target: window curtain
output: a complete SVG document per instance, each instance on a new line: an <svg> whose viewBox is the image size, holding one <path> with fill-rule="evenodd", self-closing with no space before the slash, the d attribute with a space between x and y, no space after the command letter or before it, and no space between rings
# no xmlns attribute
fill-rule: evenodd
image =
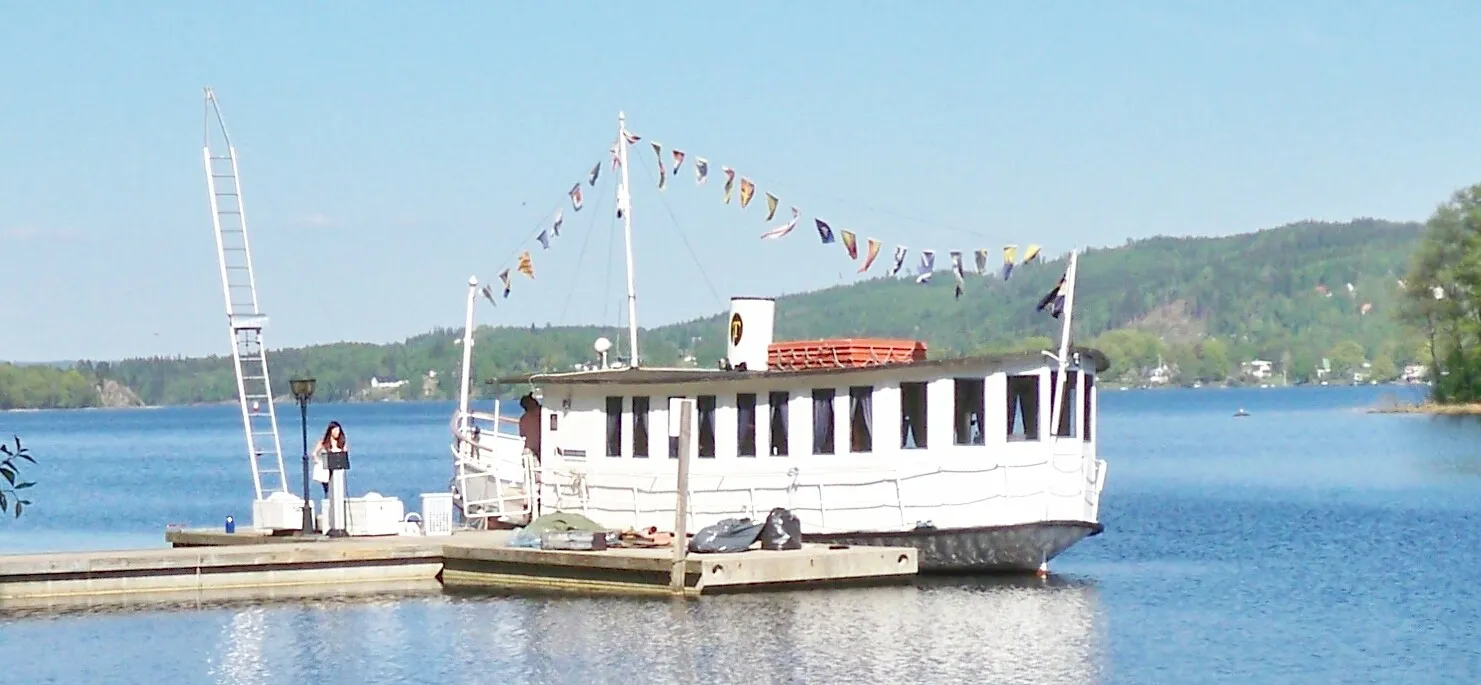
<svg viewBox="0 0 1481 685"><path fill-rule="evenodd" d="M868 452L874 449L874 388L860 388L849 391L849 421L851 441L848 450L855 452Z"/></svg>
<svg viewBox="0 0 1481 685"><path fill-rule="evenodd" d="M833 394L820 391L815 391L813 397L813 453L818 454L830 454L834 453Z"/></svg>
<svg viewBox="0 0 1481 685"><path fill-rule="evenodd" d="M786 456L786 401L785 397L780 404L775 404L777 398L772 398L773 404L769 406L772 411L772 435L770 439L772 443L772 456Z"/></svg>

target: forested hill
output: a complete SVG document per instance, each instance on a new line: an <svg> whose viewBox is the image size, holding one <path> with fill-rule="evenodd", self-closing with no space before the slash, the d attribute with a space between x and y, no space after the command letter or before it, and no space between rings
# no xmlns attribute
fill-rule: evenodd
<svg viewBox="0 0 1481 685"><path fill-rule="evenodd" d="M1101 346L1113 357L1113 372L1133 381L1162 357L1182 380L1217 380L1236 372L1239 362L1257 358L1279 362L1295 378L1311 376L1324 357L1339 368L1370 361L1376 370L1413 360L1415 347L1390 314L1397 300L1398 280L1424 226L1365 219L1346 223L1305 222L1248 234L1214 238L1157 237L1081 253L1074 315L1076 340ZM933 356L1045 344L1058 325L1034 306L1065 270L1066 257L1018 267L1008 280L972 273L969 254L965 293L957 300L951 272L941 271L925 286L906 278L881 278L777 299L777 340L853 335L919 338L928 341ZM319 379L320 397L327 399L450 397L455 391L460 357L456 330L439 330L390 345L347 343L270 352L276 392L286 394L289 374L309 370ZM112 380L131 388L148 404L230 401L236 389L228 357L195 359L134 359L111 363L81 362L75 370L96 381ZM622 332L590 327L525 327L480 328L475 349L480 376L531 370L564 369L591 361L591 342L600 334L622 342ZM724 354L724 314L657 328L643 332L645 363L671 365L691 356L698 365L711 366ZM33 405L0 387L0 407ZM371 378L407 382L397 387L372 389Z"/></svg>

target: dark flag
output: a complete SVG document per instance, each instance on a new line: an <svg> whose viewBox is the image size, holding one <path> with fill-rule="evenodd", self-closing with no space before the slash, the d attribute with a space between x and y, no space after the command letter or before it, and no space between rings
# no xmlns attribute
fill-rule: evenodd
<svg viewBox="0 0 1481 685"><path fill-rule="evenodd" d="M1065 299L1064 288L1066 284L1066 277L1062 276L1058 282L1039 302L1036 308L1037 311L1043 311L1047 308L1052 317L1058 319L1062 314L1065 304Z"/></svg>

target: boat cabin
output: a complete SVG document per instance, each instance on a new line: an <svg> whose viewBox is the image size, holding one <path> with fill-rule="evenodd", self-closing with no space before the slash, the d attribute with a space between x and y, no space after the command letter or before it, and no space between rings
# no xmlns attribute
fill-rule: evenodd
<svg viewBox="0 0 1481 685"><path fill-rule="evenodd" d="M500 384L537 386L542 389L540 462L604 462L603 470L649 470L660 466L652 461L679 457L676 399L692 399L690 450L695 470L776 469L779 459L812 463L896 460L929 451L935 459L974 459L988 452L1011 458L1014 452L1042 450L1049 437L1078 439L1091 455L1096 434L1094 376L1106 359L1095 350L1075 350L1065 386L1058 383L1059 362L1042 353L926 360L924 344L911 341L856 339L774 343L770 339L772 301L746 297L733 302L727 369L632 368L529 375L499 380ZM1057 387L1066 387L1065 405L1056 425L1052 415Z"/></svg>

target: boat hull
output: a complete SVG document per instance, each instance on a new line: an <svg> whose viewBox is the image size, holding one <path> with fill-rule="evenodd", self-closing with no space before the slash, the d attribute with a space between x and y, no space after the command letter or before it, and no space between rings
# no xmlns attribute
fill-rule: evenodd
<svg viewBox="0 0 1481 685"><path fill-rule="evenodd" d="M1070 547L1087 537L1099 534L1103 529L1102 524L1082 521L1047 521L1026 524L949 529L923 528L907 531L803 534L806 542L863 546L915 547L919 552L918 563L921 571L935 573L1032 573Z"/></svg>

